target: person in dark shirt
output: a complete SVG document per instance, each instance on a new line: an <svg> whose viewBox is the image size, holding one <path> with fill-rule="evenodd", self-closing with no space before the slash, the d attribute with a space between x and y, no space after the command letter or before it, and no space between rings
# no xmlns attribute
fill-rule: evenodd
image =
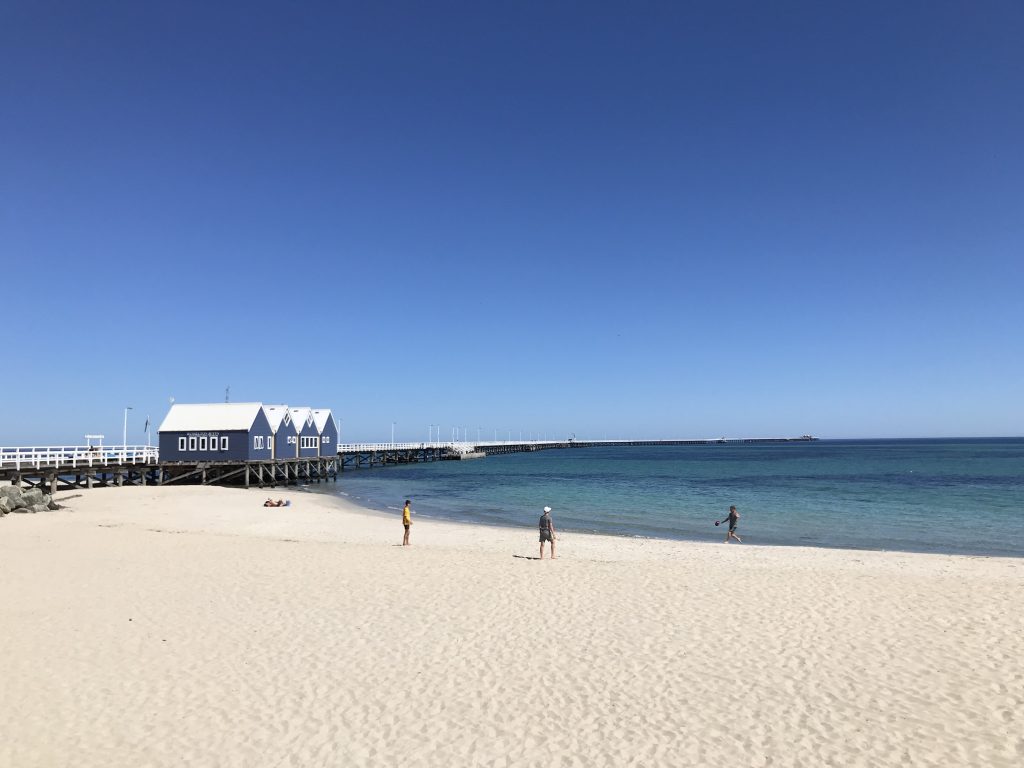
<svg viewBox="0 0 1024 768"><path fill-rule="evenodd" d="M543 510L543 514L540 518L539 522L540 550L540 559L544 559L544 554L545 542L551 542L551 559L555 559L555 528L550 515L551 507L545 506Z"/></svg>
<svg viewBox="0 0 1024 768"><path fill-rule="evenodd" d="M729 526L725 543L728 543L732 538L741 543L742 543L742 539L736 534L736 529L738 524L739 514L735 506L731 506L728 516L721 522L724 522L728 521Z"/></svg>

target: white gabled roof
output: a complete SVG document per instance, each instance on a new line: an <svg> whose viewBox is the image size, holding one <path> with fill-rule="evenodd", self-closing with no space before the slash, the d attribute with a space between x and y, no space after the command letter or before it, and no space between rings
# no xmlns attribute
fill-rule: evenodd
<svg viewBox="0 0 1024 768"><path fill-rule="evenodd" d="M300 433L306 424L312 420L312 409L308 407L291 407L289 410L296 429Z"/></svg>
<svg viewBox="0 0 1024 768"><path fill-rule="evenodd" d="M276 434L284 418L288 412L288 405L264 405L263 407L270 425L272 433Z"/></svg>
<svg viewBox="0 0 1024 768"><path fill-rule="evenodd" d="M313 409L312 413L315 424L319 433L323 433L324 429L331 418L331 409Z"/></svg>
<svg viewBox="0 0 1024 768"><path fill-rule="evenodd" d="M170 409L159 428L158 432L207 431L249 431L262 407L262 403L179 404L175 403Z"/></svg>

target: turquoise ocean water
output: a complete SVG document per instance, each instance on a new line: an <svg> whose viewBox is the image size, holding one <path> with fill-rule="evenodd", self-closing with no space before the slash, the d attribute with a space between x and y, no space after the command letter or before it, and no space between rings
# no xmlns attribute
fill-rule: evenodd
<svg viewBox="0 0 1024 768"><path fill-rule="evenodd" d="M756 445L726 445L567 449L345 472L329 492L340 493L367 508L398 511L404 498L411 498L418 517L533 528L544 504L550 505L559 530L712 542L724 537L724 530L713 525L735 503L741 514L739 533L749 543L937 552L1024 557L1024 438L996 439L837 441Z"/></svg>

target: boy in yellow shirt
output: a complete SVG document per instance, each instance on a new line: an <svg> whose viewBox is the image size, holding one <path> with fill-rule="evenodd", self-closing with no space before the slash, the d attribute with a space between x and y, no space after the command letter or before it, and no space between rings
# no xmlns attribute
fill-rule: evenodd
<svg viewBox="0 0 1024 768"><path fill-rule="evenodd" d="M410 538L411 517L410 500L406 499L403 511L403 521L404 531L403 546L410 546L409 536Z"/></svg>

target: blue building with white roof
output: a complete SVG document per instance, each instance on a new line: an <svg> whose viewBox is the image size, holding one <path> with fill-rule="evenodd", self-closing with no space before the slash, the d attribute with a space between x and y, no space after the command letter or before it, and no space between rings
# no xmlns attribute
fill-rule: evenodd
<svg viewBox="0 0 1024 768"><path fill-rule="evenodd" d="M272 442L273 450L272 458L295 457L294 441L289 442L289 437L294 437L296 433L293 427L288 405L263 405L273 436Z"/></svg>
<svg viewBox="0 0 1024 768"><path fill-rule="evenodd" d="M160 461L174 462L270 460L273 456L273 433L262 403L179 404L175 403L159 427Z"/></svg>
<svg viewBox="0 0 1024 768"><path fill-rule="evenodd" d="M337 455L337 447L339 436L336 422L330 409L313 409L313 419L319 435L319 455L323 457L333 456Z"/></svg>
<svg viewBox="0 0 1024 768"><path fill-rule="evenodd" d="M320 445L319 434L313 416L313 410L308 407L288 408L297 438L297 458L315 458L320 456L319 443Z"/></svg>

